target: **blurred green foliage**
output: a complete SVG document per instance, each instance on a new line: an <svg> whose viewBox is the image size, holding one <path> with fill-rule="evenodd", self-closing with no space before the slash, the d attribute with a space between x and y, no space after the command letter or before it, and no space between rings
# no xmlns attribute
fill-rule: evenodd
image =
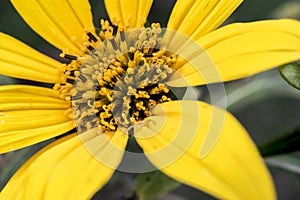
<svg viewBox="0 0 300 200"><path fill-rule="evenodd" d="M141 174L137 176L136 183L136 192L140 199L141 200L150 200L154 198L159 197L167 192L176 188L180 186L180 183L179 183L175 181L171 178L165 175L161 172L158 170L159 171L155 171Z"/></svg>
<svg viewBox="0 0 300 200"><path fill-rule="evenodd" d="M300 89L300 64L296 62L295 62L293 63L292 63L282 66L279 67L279 71L282 77L292 86L298 89Z"/></svg>

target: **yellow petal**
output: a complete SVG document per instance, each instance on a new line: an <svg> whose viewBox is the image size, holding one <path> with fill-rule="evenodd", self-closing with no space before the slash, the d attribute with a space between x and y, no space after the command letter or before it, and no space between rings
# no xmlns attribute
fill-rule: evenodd
<svg viewBox="0 0 300 200"><path fill-rule="evenodd" d="M22 130L3 132L0 133L0 153L4 153L22 148L28 146L35 144L39 142L44 141L65 133L73 129L75 124L71 120L66 122L62 122L52 125L47 125L41 124L40 123L39 128L27 128L23 130ZM44 120L48 120L45 117Z"/></svg>
<svg viewBox="0 0 300 200"><path fill-rule="evenodd" d="M0 153L2 153L28 146L48 139L64 133L74 128L73 120L68 115L67 110L69 106L67 102L59 98L59 96L51 89L34 86L16 85L0 86Z"/></svg>
<svg viewBox="0 0 300 200"><path fill-rule="evenodd" d="M68 109L70 106L65 100L61 99L57 93L51 89L42 87L35 86L21 85L8 85L0 87L0 111L18 110L22 110L47 109Z"/></svg>
<svg viewBox="0 0 300 200"><path fill-rule="evenodd" d="M203 0L199 1L195 0L178 0L175 5L171 14L167 27L170 29L175 30L181 33L191 37L195 39L200 37L214 30L226 20L231 14L242 2L242 0Z"/></svg>
<svg viewBox="0 0 300 200"><path fill-rule="evenodd" d="M111 21L116 22L120 22L125 26L129 25L132 28L139 28L143 26L147 19L148 14L152 5L153 0L142 0L144 1L138 0L106 0L104 1L105 3L106 9L111 20Z"/></svg>
<svg viewBox="0 0 300 200"><path fill-rule="evenodd" d="M3 33L0 33L0 74L2 74L18 78L51 83L57 83L61 81L59 76L58 69L62 64L36 51L30 47L21 42L14 38Z"/></svg>
<svg viewBox="0 0 300 200"><path fill-rule="evenodd" d="M95 159L94 155L88 152L80 137L73 133L72 135L66 136L48 146L35 155L21 167L4 188L0 195L0 199L40 200L39 199L51 200L55 199L59 200L78 199L90 199L95 192L99 189L109 180L118 164L120 163L123 153L123 151L119 151L107 152L115 164L114 168L108 167ZM119 144L118 148L124 150L127 142L127 137L124 137L124 134L117 131L111 139L111 144ZM91 136L90 140L85 143L93 142L95 140L99 142L98 148L102 151L107 148L101 144L101 141L108 140L105 135L97 136L95 137L93 132L84 133Z"/></svg>
<svg viewBox="0 0 300 200"><path fill-rule="evenodd" d="M197 48L184 45L181 51L187 51L190 55L187 60L193 62L188 63L184 62L180 63L176 66L178 73L186 79L184 81L175 77L171 78L169 85L178 87L185 85L187 80L191 85L198 85L223 81L228 81L253 75L287 63L295 61L300 59L300 21L285 19L283 20L270 20L257 22L232 24L219 29L197 40L199 47Z"/></svg>
<svg viewBox="0 0 300 200"><path fill-rule="evenodd" d="M66 110L58 110L44 109L42 110L17 110L1 111L0 114L0 120L1 118L0 127L0 138L5 137L6 133L10 131L15 131L32 129L47 126L55 125L61 123L70 121L70 119L66 114ZM28 137L27 135L23 135L19 137Z"/></svg>
<svg viewBox="0 0 300 200"><path fill-rule="evenodd" d="M31 28L40 35L46 40L53 45L58 48L63 50L68 49L73 53L80 55L82 54L82 48L86 40L84 36L86 35L85 28L93 33L94 29L92 19L92 15L90 10L90 6L88 1L69 0L54 0L50 1L46 0L12 0L13 5L22 17Z"/></svg>
<svg viewBox="0 0 300 200"><path fill-rule="evenodd" d="M138 142L143 149L148 159L158 168L168 175L179 181L206 192L220 199L241 200L246 199L250 200L275 199L275 193L271 178L255 146L245 130L234 117L227 112L221 109L202 102L192 101L172 101L174 102L164 103L155 107L152 112L153 116L149 117L150 122L135 133Z"/></svg>

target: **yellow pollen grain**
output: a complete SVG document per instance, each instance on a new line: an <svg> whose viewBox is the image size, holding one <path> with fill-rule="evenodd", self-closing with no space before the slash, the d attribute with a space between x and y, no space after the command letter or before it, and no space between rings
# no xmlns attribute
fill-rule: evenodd
<svg viewBox="0 0 300 200"><path fill-rule="evenodd" d="M136 94L136 98L150 98L150 94L149 96L148 92L144 91L139 91L137 95Z"/></svg>
<svg viewBox="0 0 300 200"><path fill-rule="evenodd" d="M112 97L111 94L112 96L112 91L104 87L102 87L99 92L99 94L100 94L107 97L109 101L112 101Z"/></svg>
<svg viewBox="0 0 300 200"><path fill-rule="evenodd" d="M145 103L143 101L139 101L141 102L136 103L136 108L139 110L146 110L146 107L142 105Z"/></svg>

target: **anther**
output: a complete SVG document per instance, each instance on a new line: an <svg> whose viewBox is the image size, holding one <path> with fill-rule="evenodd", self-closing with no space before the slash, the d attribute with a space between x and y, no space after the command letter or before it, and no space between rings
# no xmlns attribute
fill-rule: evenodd
<svg viewBox="0 0 300 200"><path fill-rule="evenodd" d="M99 40L90 32L88 32L87 35L89 37L89 41L97 42Z"/></svg>
<svg viewBox="0 0 300 200"><path fill-rule="evenodd" d="M125 35L124 31L121 31L120 34L121 41L124 42L125 40Z"/></svg>
<svg viewBox="0 0 300 200"><path fill-rule="evenodd" d="M74 85L75 81L75 80L67 78L66 81L66 82Z"/></svg>
<svg viewBox="0 0 300 200"><path fill-rule="evenodd" d="M164 45L157 25L154 24L151 28L146 29L140 36L138 31L130 34L128 38L124 30L130 27L130 23L118 27L119 22L116 18L112 24L107 21L101 20L101 30L97 33L85 29L85 33L84 37L87 41L83 44L85 52L89 56L78 57L67 54L71 51L62 52L65 58L77 60L63 66L59 71L66 86L60 84L58 89L63 97L75 102L79 113L74 116L75 120L80 120L83 125L79 127L83 131L96 126L98 122L103 131L113 132L118 128L123 128L127 131L129 136L134 136L134 131L145 125L148 117L152 115L151 111L155 105L169 101L171 101L172 94L164 83L166 78L172 73L171 65L177 61L177 55L172 55L160 47ZM95 46L103 40L107 40L99 46ZM77 87L72 86L76 80ZM137 36L139 43L135 42ZM138 87L134 88L136 82Z"/></svg>
<svg viewBox="0 0 300 200"><path fill-rule="evenodd" d="M60 54L61 57L71 60L76 60L79 58L76 56L68 54L62 54L64 53Z"/></svg>
<svg viewBox="0 0 300 200"><path fill-rule="evenodd" d="M116 35L118 30L118 26L114 25L112 25L113 30L113 34L111 35L115 36Z"/></svg>
<svg viewBox="0 0 300 200"><path fill-rule="evenodd" d="M69 72L69 76L76 77L75 73L76 75L76 71L74 70L70 70L72 71L67 71Z"/></svg>
<svg viewBox="0 0 300 200"><path fill-rule="evenodd" d="M133 52L129 52L128 55L131 61L135 60L134 59L134 53Z"/></svg>
<svg viewBox="0 0 300 200"><path fill-rule="evenodd" d="M96 85L95 88L95 90L99 91L100 89L101 91L101 86L100 85Z"/></svg>
<svg viewBox="0 0 300 200"><path fill-rule="evenodd" d="M118 46L115 40L114 39L113 37L111 40L110 38L110 41L114 49L114 50L118 50Z"/></svg>
<svg viewBox="0 0 300 200"><path fill-rule="evenodd" d="M74 95L70 97L72 101L73 100L79 100L83 98L82 95L83 94L77 94L75 95Z"/></svg>
<svg viewBox="0 0 300 200"><path fill-rule="evenodd" d="M153 57L153 54L151 53L145 53L144 52L143 57Z"/></svg>
<svg viewBox="0 0 300 200"><path fill-rule="evenodd" d="M84 82L88 81L87 80L87 78L81 74L77 77L80 79Z"/></svg>
<svg viewBox="0 0 300 200"><path fill-rule="evenodd" d="M90 45L88 45L87 48L88 50L93 51L94 49L95 48Z"/></svg>

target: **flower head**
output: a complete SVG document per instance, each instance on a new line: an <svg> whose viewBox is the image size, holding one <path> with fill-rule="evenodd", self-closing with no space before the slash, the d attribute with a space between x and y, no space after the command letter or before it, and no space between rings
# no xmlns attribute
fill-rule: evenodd
<svg viewBox="0 0 300 200"><path fill-rule="evenodd" d="M240 0L178 0L174 7L166 29L160 27L160 23L154 23L149 27L144 27L153 0L104 0L110 20L100 20L100 31L95 31L88 1L62 0L45 1L31 0L12 0L13 5L31 28L54 46L62 50L61 56L69 62L60 63L34 50L17 40L5 34L0 33L0 74L54 84L52 89L34 86L22 85L0 86L0 151L5 152L30 145L60 135L76 128L78 133L68 134L51 144L31 158L12 178L0 194L2 199L85 199L90 197L108 181L120 163L129 137L134 136L147 158L163 172L179 181L223 199L276 199L271 178L254 145L244 129L234 117L224 110L203 102L180 100L175 88L227 81L251 75L300 58L300 22L292 20L273 20L249 23L236 23L217 29L242 1Z"/></svg>

